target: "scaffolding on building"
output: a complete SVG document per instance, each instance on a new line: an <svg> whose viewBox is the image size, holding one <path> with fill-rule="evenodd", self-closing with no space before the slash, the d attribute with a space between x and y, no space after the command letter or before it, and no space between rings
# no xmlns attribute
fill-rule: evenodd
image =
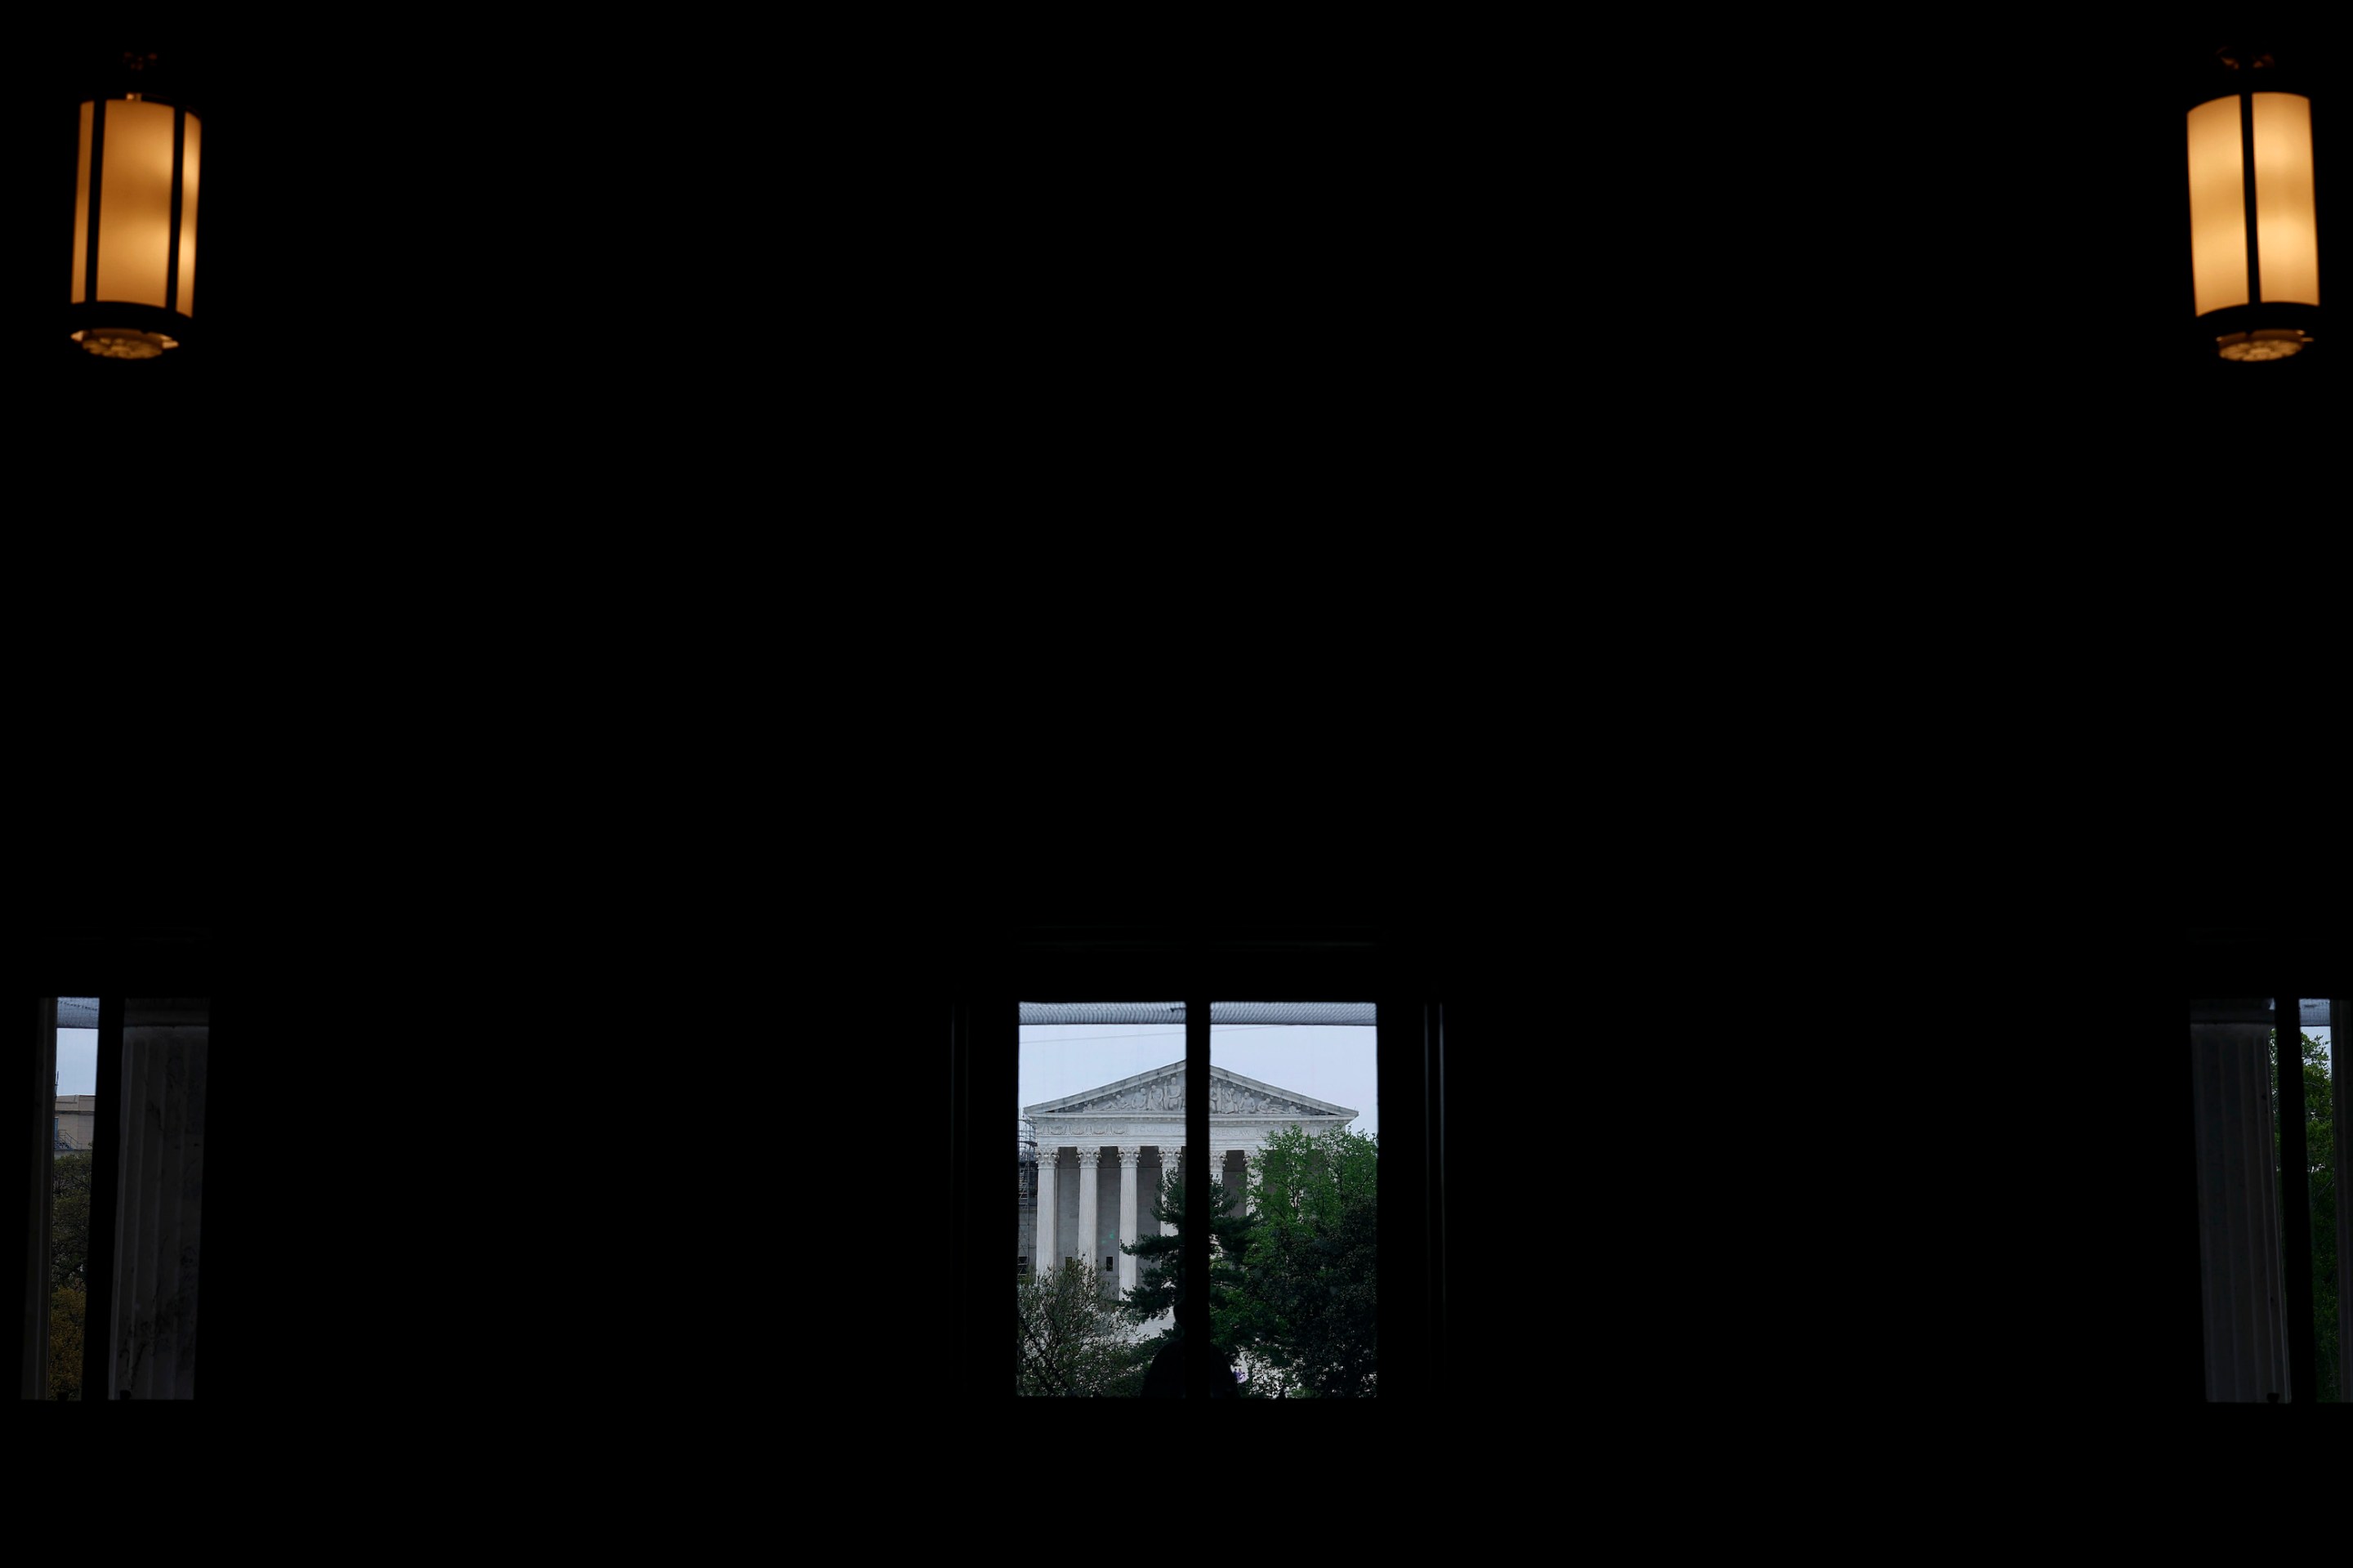
<svg viewBox="0 0 2353 1568"><path fill-rule="evenodd" d="M1038 1178L1039 1143L1034 1123L1025 1116L1018 1118L1018 1213L1025 1229L1032 1221L1037 1205L1039 1182ZM1026 1276L1030 1270L1031 1261L1028 1255L1030 1240L1025 1233L1018 1262L1019 1271Z"/></svg>

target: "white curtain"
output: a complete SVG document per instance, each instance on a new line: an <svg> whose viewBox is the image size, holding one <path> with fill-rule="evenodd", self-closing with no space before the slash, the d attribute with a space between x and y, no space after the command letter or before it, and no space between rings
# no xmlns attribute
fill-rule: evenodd
<svg viewBox="0 0 2353 1568"><path fill-rule="evenodd" d="M2208 1399L2226 1403L2289 1403L2283 1265L2267 1025L2258 1023L2191 1024Z"/></svg>
<svg viewBox="0 0 2353 1568"><path fill-rule="evenodd" d="M25 1195L32 1207L26 1215L20 1356L20 1398L33 1400L47 1399L46 1361L51 1295L49 1287L50 1211L49 1155L54 1113L54 1054L57 1000L41 998L34 1006L32 1047L22 1055L24 1076L16 1080L26 1094L23 1103L37 1124L24 1142L28 1162L23 1172Z"/></svg>
<svg viewBox="0 0 2353 1568"><path fill-rule="evenodd" d="M132 999L126 1000L123 1024L122 1106L115 1119L119 1202L114 1254L114 1357L105 1398L193 1398L197 1360L197 1294L204 1162L204 1117L209 1008L205 999Z"/></svg>

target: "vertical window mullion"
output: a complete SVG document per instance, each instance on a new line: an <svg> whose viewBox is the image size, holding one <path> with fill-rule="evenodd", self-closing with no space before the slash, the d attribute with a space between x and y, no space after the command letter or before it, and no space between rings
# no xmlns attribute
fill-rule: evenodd
<svg viewBox="0 0 2353 1568"><path fill-rule="evenodd" d="M2344 1065L2344 1043L2339 1033L2348 1016L2348 1001L2342 996L2330 1000L2331 1040L2330 1045L2338 1283L2338 1375L2340 1401L2353 1405L2353 1353L2348 1353L2345 1326L2348 1315L2353 1315L2353 1205L2348 1205L2346 1193L2349 1148L2353 1150L2353 1131L2348 1131L2347 1113L2348 1080Z"/></svg>
<svg viewBox="0 0 2353 1568"><path fill-rule="evenodd" d="M110 986L99 1000L97 1086L100 1123L95 1136L90 1210L88 1232L90 1249L84 1328L83 1400L111 1400L115 1395L115 1300L121 1225L117 1209L124 1187L120 1173L124 1146L126 1075L123 1071L123 998Z"/></svg>
<svg viewBox="0 0 2353 1568"><path fill-rule="evenodd" d="M1186 1341L1186 1398L1209 1398L1212 1387L1208 1293L1210 1261L1208 1211L1211 1001L1187 999L1186 1002L1186 1148L1183 1176L1187 1192L1183 1297L1178 1307L1178 1324Z"/></svg>
<svg viewBox="0 0 2353 1568"><path fill-rule="evenodd" d="M2282 1226L2290 1401L2316 1404L2316 1353L2308 1160L2301 1045L2301 1005L2299 998L2282 995L2277 1003L2275 1090L2279 1121Z"/></svg>
<svg viewBox="0 0 2353 1568"><path fill-rule="evenodd" d="M53 1131L55 1125L55 998L43 998L35 1020L40 1039L26 1057L38 1106L38 1131L29 1169L24 1255L26 1273L23 1295L20 1396L31 1400L47 1400L50 1295L49 1274Z"/></svg>
<svg viewBox="0 0 2353 1568"><path fill-rule="evenodd" d="M1428 1341L1433 1348L1430 1375L1431 1386L1443 1394L1448 1388L1444 1353L1448 1342L1446 1250L1445 1030L1447 1016L1443 1003L1435 1003L1427 1008L1424 1025L1424 1054L1430 1065L1425 1081L1425 1147L1427 1224L1426 1266L1431 1291Z"/></svg>

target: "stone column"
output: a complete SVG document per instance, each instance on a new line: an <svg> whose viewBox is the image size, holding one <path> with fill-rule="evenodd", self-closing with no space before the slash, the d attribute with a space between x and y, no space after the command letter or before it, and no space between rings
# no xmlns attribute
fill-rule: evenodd
<svg viewBox="0 0 2353 1568"><path fill-rule="evenodd" d="M1079 1172L1079 1232L1076 1254L1092 1275L1096 1259L1100 1147L1082 1146L1078 1149ZM1095 1288L1100 1292L1099 1279Z"/></svg>
<svg viewBox="0 0 2353 1568"><path fill-rule="evenodd" d="M1183 1178L1184 1147L1178 1146L1159 1146L1164 1175L1173 1172L1180 1181ZM1172 1234L1164 1229L1163 1234ZM1169 1317L1173 1321L1173 1310Z"/></svg>
<svg viewBox="0 0 2353 1568"><path fill-rule="evenodd" d="M1132 1246L1139 1240L1137 1183L1141 1145L1122 1145L1117 1148L1120 1168L1120 1237L1124 1245ZM1134 1255L1122 1251L1118 1266L1119 1288L1124 1295L1136 1287L1136 1259Z"/></svg>
<svg viewBox="0 0 2353 1568"><path fill-rule="evenodd" d="M1059 1262L1056 1242L1058 1199L1056 1165L1059 1158L1059 1147L1045 1143L1039 1150L1038 1168L1038 1192L1032 1274L1041 1276Z"/></svg>
<svg viewBox="0 0 2353 1568"><path fill-rule="evenodd" d="M1180 1181L1183 1177L1183 1146L1161 1146L1160 1152L1164 1177L1173 1173Z"/></svg>

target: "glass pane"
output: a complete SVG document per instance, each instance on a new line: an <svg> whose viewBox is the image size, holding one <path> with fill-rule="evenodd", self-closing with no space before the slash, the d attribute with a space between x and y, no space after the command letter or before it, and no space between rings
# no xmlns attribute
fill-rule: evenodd
<svg viewBox="0 0 2353 1568"><path fill-rule="evenodd" d="M54 1401L80 1400L89 1263L89 1228L92 1170L100 1123L96 1082L96 999L59 999L51 1138L50 1301L47 1359L47 1395ZM91 1027L72 1027L86 1019Z"/></svg>
<svg viewBox="0 0 2353 1568"><path fill-rule="evenodd" d="M1379 1107L1373 1008L1368 1004L1305 1008L1219 1002L1212 1019L1351 1019L1351 1022L1212 1022L1211 1176L1226 1210L1216 1224L1210 1305L1214 1343L1232 1360L1245 1397L1374 1397L1377 1386L1377 1279Z"/></svg>
<svg viewBox="0 0 2353 1568"><path fill-rule="evenodd" d="M1184 1027L1182 1007L1170 1003L1024 1005L1023 1015L1079 1020L1020 1024L1018 1090L1018 1393L1023 1396L1131 1397L1140 1395L1173 1330L1174 1252L1180 1243L1164 1199L1183 1143Z"/></svg>
<svg viewBox="0 0 2353 1568"><path fill-rule="evenodd" d="M2300 1007L2299 1052L2304 1076L2304 1153L2308 1206L2313 1226L2313 1345L2316 1349L2316 1389L2296 1389L2294 1398L2312 1398L2319 1404L2341 1404L2337 1305L2337 1139L2329 1056L2333 1035L2325 1021L2328 1004L2307 1001ZM2280 1098L2274 1086L2271 1099L2271 1152L2284 1202L2292 1190L2280 1158L2285 1142L2280 1135ZM2280 1065L2280 1033L2273 1028L2268 1065L2275 1075Z"/></svg>
<svg viewBox="0 0 2353 1568"><path fill-rule="evenodd" d="M2335 1115L2340 1102L2353 1097L2353 1086L2348 1086L2346 1066L2335 1052L2332 1029L2325 1025L2314 1031L2328 1047L2331 1086L2328 1148L2330 1162L2327 1213L2333 1221L2333 1244L2337 1266L2329 1281L2332 1290L2328 1304L2329 1353L2335 1358L2337 1372L2336 1395L2338 1403L2353 1403L2353 1359L2344 1343L2344 1318L2349 1302L2353 1302L2353 1213L2348 1213L2342 1196L2343 1176L2348 1166L2348 1150L2353 1150L2353 1129ZM2331 1018L2346 1006L2343 998L2332 1002Z"/></svg>
<svg viewBox="0 0 2353 1568"><path fill-rule="evenodd" d="M2313 1257L2317 1387L2309 1393L2296 1390L2295 1397L2326 1403L2341 1403L2340 1359L2337 1154L2333 1122L2332 1028L2326 1022L2306 1022L2300 1029ZM2302 1012L2305 1019L2327 1018L2327 1003L2306 1002ZM2274 1031L2273 1060L2275 1065L2277 1035ZM2278 1107L2274 1107L2275 1135Z"/></svg>

